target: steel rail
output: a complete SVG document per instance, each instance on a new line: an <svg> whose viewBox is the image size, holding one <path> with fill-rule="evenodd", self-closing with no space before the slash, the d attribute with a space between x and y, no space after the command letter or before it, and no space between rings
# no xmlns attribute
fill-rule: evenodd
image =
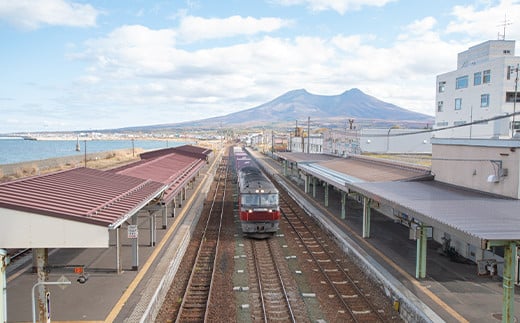
<svg viewBox="0 0 520 323"><path fill-rule="evenodd" d="M276 272L278 279L287 307L287 309L291 319L291 322L296 322L296 320L292 306L288 296L288 293L284 283L283 278L278 265L270 242L272 240L267 240L267 249L271 257L270 258L273 267ZM256 243L263 243L264 240L259 241L255 241L251 240L252 254L253 252L257 280L261 302L264 319L264 322L268 322L268 315L265 303L261 273L260 263L256 248Z"/></svg>
<svg viewBox="0 0 520 323"><path fill-rule="evenodd" d="M327 250L308 226L297 213L291 205L287 201L287 197L282 196L282 199L286 206L300 221L307 231L326 254L340 272L344 275L354 288L357 293L368 306L373 314L383 323L385 320L371 302L365 295L352 278L337 261ZM364 321L364 318L360 318L360 314L354 313L350 305L345 300L341 293L330 278L329 275L314 255L312 251L308 246L303 237L293 223L288 217L283 207L280 207L281 211L287 221L299 238L310 256L314 261L319 269L338 297L340 301L349 313L354 321L359 322Z"/></svg>
<svg viewBox="0 0 520 323"><path fill-rule="evenodd" d="M215 271L216 263L218 256L218 250L224 206L225 190L222 195L222 200L217 202L222 184L225 188L228 169L228 164L221 163L218 168L226 168L224 169L219 169L218 179L209 212L209 216L206 222L193 267L188 283L176 320L178 322L184 322L190 319L194 319L194 321L207 320L208 308L210 303L209 300L211 292L211 287ZM189 303L190 290L194 289L194 281L200 277L196 277L202 273L196 269L201 268L196 265L202 263L207 250L208 244L210 247L210 251L213 255L211 266L211 277L209 281L210 285L207 293L204 306L204 314L199 315L195 318L188 315L193 313L188 313L188 305L192 305L195 308L201 308L200 304L194 305ZM211 221L214 215L214 210L218 211L219 203L220 205L220 217L218 227L215 233L216 234L215 245L211 247L212 239L207 240L207 236L211 231ZM224 183L223 185L222 182L222 172L225 172Z"/></svg>
<svg viewBox="0 0 520 323"><path fill-rule="evenodd" d="M215 274L215 270L217 263L218 256L219 252L218 252L220 244L220 235L222 227L222 221L224 213L224 207L225 203L226 195L227 184L230 176L229 171L229 160L227 160L225 168L223 193L221 201L222 207L221 207L219 223L217 239L216 246L215 256L213 264L213 270L211 276L211 282L215 281L214 280ZM211 301L214 284L211 283L208 296L204 318L204 322L208 322L209 309L210 304L211 306Z"/></svg>

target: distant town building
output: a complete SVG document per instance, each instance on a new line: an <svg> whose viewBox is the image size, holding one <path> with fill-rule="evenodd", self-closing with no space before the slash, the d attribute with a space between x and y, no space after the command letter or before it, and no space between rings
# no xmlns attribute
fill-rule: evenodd
<svg viewBox="0 0 520 323"><path fill-rule="evenodd" d="M520 97L515 94L515 82L517 75L517 68L520 62L520 57L515 55L515 40L489 40L458 54L457 69L437 76L436 97L436 117L435 128L459 126L481 120L502 116L516 112L520 107L516 107L520 101ZM473 125L454 128L435 132L433 137L440 138L511 138L516 130L520 128L520 118L511 116L493 121L485 121Z"/></svg>
<svg viewBox="0 0 520 323"><path fill-rule="evenodd" d="M289 151L294 152L301 152L315 154L320 154L324 153L323 148L323 134L311 134L309 137L305 134L304 136L292 137L290 141L290 147Z"/></svg>
<svg viewBox="0 0 520 323"><path fill-rule="evenodd" d="M358 130L327 130L320 134L311 134L309 142L306 137L291 137L290 152L301 152L320 153L344 157L361 153L392 154L422 153L427 154L431 153L431 143L430 141L431 133L417 129L404 129L394 128L384 129L365 128Z"/></svg>

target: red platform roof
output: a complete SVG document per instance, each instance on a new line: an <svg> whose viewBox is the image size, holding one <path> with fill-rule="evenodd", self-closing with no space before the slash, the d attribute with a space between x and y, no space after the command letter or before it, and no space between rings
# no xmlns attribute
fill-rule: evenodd
<svg viewBox="0 0 520 323"><path fill-rule="evenodd" d="M181 146L170 148L151 151L140 154L140 159L150 159L155 158L169 154L173 153L192 157L208 160L208 157L212 154L212 150L210 149L189 145Z"/></svg>
<svg viewBox="0 0 520 323"><path fill-rule="evenodd" d="M164 149L155 151L147 155L145 159L110 171L119 174L126 175L143 179L148 179L165 184L168 187L162 197L162 203L169 203L187 181L194 177L197 173L206 163L204 156L202 155L195 157L175 152L175 149Z"/></svg>
<svg viewBox="0 0 520 323"><path fill-rule="evenodd" d="M0 184L0 207L38 214L53 216L100 225L117 226L128 217L132 215L162 193L166 188L164 184L155 181L142 179L88 168L77 168L69 170L13 181Z"/></svg>

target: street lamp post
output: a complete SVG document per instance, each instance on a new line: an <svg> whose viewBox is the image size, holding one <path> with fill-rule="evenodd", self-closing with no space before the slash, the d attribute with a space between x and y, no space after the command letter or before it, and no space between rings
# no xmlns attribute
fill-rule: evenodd
<svg viewBox="0 0 520 323"><path fill-rule="evenodd" d="M57 281L55 282L37 282L37 283L33 285L32 290L31 296L32 304L32 313L33 323L36 323L35 296L35 289L37 286L46 285L69 285L72 283L69 281Z"/></svg>
<svg viewBox="0 0 520 323"><path fill-rule="evenodd" d="M2 290L0 294L0 316L1 322L7 322L7 294L6 296L7 291L6 274L6 268L10 261L10 259L5 249L0 249L0 287Z"/></svg>

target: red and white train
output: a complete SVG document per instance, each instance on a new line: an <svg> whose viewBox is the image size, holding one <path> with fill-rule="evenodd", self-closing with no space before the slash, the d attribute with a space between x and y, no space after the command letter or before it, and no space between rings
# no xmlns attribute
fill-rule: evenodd
<svg viewBox="0 0 520 323"><path fill-rule="evenodd" d="M273 184L258 167L247 153L240 147L234 147L233 151L239 189L238 205L242 231L246 235L257 238L265 238L274 235L277 231L279 227L280 214L279 203L279 192Z"/></svg>

